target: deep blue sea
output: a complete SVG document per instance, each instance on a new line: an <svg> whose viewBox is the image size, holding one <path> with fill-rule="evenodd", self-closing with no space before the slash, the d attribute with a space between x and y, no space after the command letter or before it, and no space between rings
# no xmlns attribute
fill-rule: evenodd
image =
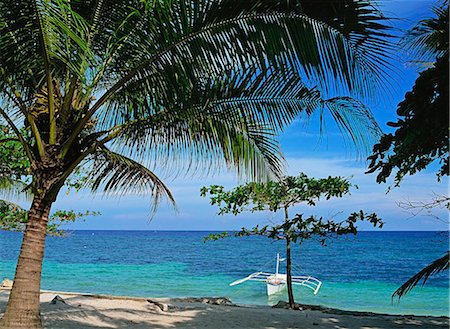
<svg viewBox="0 0 450 329"><path fill-rule="evenodd" d="M274 272L276 253L284 254L284 245L282 241L275 242L263 237L233 238L204 243L203 238L210 232L148 231L72 231L66 238L47 237L42 289L120 295L154 297L211 296L228 296L234 303L253 304L271 304L288 297L282 294L268 299L265 284L258 282L249 282L229 288L229 283L259 270ZM345 237L330 241L326 247L313 240L293 248L293 260L300 275L312 275L323 281L323 286L316 297L308 288L294 287L296 302L321 305L349 310L369 311L397 314L436 315L449 315L449 283L448 272L431 278L424 287L418 287L400 301L392 300L391 295L403 281L448 250L448 232L361 232L355 237ZM21 243L21 234L0 231L0 278L6 277L13 278L15 266Z"/></svg>

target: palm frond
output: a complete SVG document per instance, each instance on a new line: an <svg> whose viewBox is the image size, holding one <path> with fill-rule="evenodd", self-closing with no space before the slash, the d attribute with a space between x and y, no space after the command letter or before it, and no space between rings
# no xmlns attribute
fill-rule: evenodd
<svg viewBox="0 0 450 329"><path fill-rule="evenodd" d="M169 108L156 108L145 100L133 99L132 93L125 99L118 99L99 119L100 124L106 131L111 125L116 126L115 131L122 129L113 143L116 150L132 150L132 156L137 157L142 161L146 160L150 163L168 163L182 168L182 172L193 171L204 171L209 172L210 168L218 168L223 164L235 164L240 172L245 172L255 179L261 179L262 160L267 159L266 167L277 177L283 167L280 162L281 156L278 145L275 141L277 135L299 115L309 116L316 110L328 108L341 130L350 136L357 147L362 149L378 136L379 129L370 111L362 103L347 97L324 100L316 88L307 88L300 76L291 71L289 75L271 74L250 74L246 75L228 74L221 80L205 79L202 85L192 89L188 102L174 104ZM253 160L259 159L260 165L248 171L250 163L244 154L252 155ZM243 154L243 161L239 161L237 150L243 150L241 145L246 145L247 150Z"/></svg>
<svg viewBox="0 0 450 329"><path fill-rule="evenodd" d="M284 166L278 143L275 140L277 134L296 117L304 112L308 115L318 106L319 94L316 90L307 89L298 75L282 76L274 74L268 76L251 74L243 75L234 74L231 78L227 75L222 79L205 79L201 85L192 89L187 102L174 104L168 109L156 108L145 102L136 106L139 100L132 99L135 95L130 92L130 98L117 100L99 120L105 130L112 125L125 127L115 142L118 149L133 150L133 155L155 163L162 162L180 166L182 172L213 171L225 164L229 166L235 165L239 173L245 173L254 179L269 179L280 175Z"/></svg>
<svg viewBox="0 0 450 329"><path fill-rule="evenodd" d="M42 74L44 70L38 46L37 47L38 40L36 32L37 27L36 24L35 7L32 1L16 1L12 2L0 2L0 66L4 72L14 76L14 80L17 86L29 91L38 84L33 74L37 75ZM17 64L22 63L22 65Z"/></svg>
<svg viewBox="0 0 450 329"><path fill-rule="evenodd" d="M429 277L441 272L449 269L449 251L447 254L431 263L409 279L394 292L392 296L393 298L396 297L400 298L408 293L412 289L422 280L422 286L425 284Z"/></svg>
<svg viewBox="0 0 450 329"><path fill-rule="evenodd" d="M151 206L153 214L162 198L165 199L175 206L175 201L171 192L167 186L160 180L156 174L144 166L137 162L120 154L111 151L107 148L103 146L98 148L92 158L88 163L89 170L86 182L86 186L95 192L101 189L105 193L110 194L123 195L130 192L146 195L150 193L152 200Z"/></svg>
<svg viewBox="0 0 450 329"><path fill-rule="evenodd" d="M28 184L24 183L23 181L17 180L13 178L8 175L2 174L0 165L0 197L6 199L21 200L32 201L32 194Z"/></svg>
<svg viewBox="0 0 450 329"><path fill-rule="evenodd" d="M198 168L193 159L199 157L206 170L224 163L258 179L263 176L280 174L283 162L275 136L298 115L307 115L327 105L339 124L347 131L365 125L351 118L352 107L356 108L356 102L346 106L342 99L322 100L343 92L353 95L370 96L388 74L391 52L387 21L367 0L332 0L318 3L312 0L297 2L274 1L196 0L153 1L149 0L51 0L19 0L11 3L0 1L0 96L16 96L7 101L23 103L27 111L43 110L35 116L36 125L32 124L33 115L21 114L19 120L31 126L34 139L33 150L34 154L44 154L45 143L61 145L60 159L70 162L72 154L78 162L104 132L111 133L126 127L111 145L136 161L164 161L181 157L187 168ZM57 128L49 124L46 109L51 103L41 101L42 96L50 97L53 93ZM363 140L358 131L349 135L357 144ZM362 118L365 112L356 110L356 115ZM67 163L68 168L76 167L79 163Z"/></svg>
<svg viewBox="0 0 450 329"><path fill-rule="evenodd" d="M34 89L42 86L46 75L50 72L61 81L65 81L68 72L84 80L86 76L86 68L87 60L92 60L93 55L88 46L87 38L89 29L88 23L71 8L70 1L64 0L45 1L41 0L20 0L12 2L0 1L0 66L9 76L22 94L24 99L30 99Z"/></svg>
<svg viewBox="0 0 450 329"><path fill-rule="evenodd" d="M107 130L112 126L123 124L129 120L148 117L162 112L176 115L184 112L190 108L196 108L200 111L215 108L214 112L227 112L234 113L241 118L249 118L254 121L263 122L275 130L280 130L292 121L304 109L309 115L316 106L321 95L316 88L308 88L300 76L291 70L281 74L275 71L267 72L259 72L250 69L245 72L228 71L219 77L205 77L196 81L195 85L188 89L182 98L177 98L173 90L164 101L157 101L151 95L144 97L133 90L139 86L134 85L123 93L116 94L108 106L97 116L101 129Z"/></svg>
<svg viewBox="0 0 450 329"><path fill-rule="evenodd" d="M433 10L435 17L427 19L421 20L415 27L408 31L399 44L405 49L410 52L410 57L416 61L427 62L434 62L437 58L441 58L449 53L449 13L448 0L444 0L442 1L438 1L437 5L433 7Z"/></svg>
<svg viewBox="0 0 450 329"><path fill-rule="evenodd" d="M224 165L230 168L236 168L239 175L260 180L267 180L281 174L284 168L279 146L275 139L275 135L271 129L256 123L245 122L232 113L207 113L194 108L176 116L166 114L152 117L146 120L138 120L127 126L112 143L114 149L129 153L154 167L163 167L166 173L172 175L202 172L208 174L219 172Z"/></svg>
<svg viewBox="0 0 450 329"><path fill-rule="evenodd" d="M141 6L132 6L133 14L126 16L128 20L118 31L122 35L144 19L146 27L145 33L139 29L123 37L110 37L120 43L107 46L118 53L110 63L103 86L109 89L93 108L98 107L129 84L140 83L136 91L147 95L151 94L161 99L169 99L171 89L177 98L181 98L185 89L196 83L195 79L203 76L220 75L229 70L246 69L253 67L260 70L267 70L274 65L279 71L294 67L299 74L306 77L324 91L336 89L342 91L370 95L375 84L386 77L389 64L387 60L392 50L385 39L387 27L383 23L385 18L365 1L351 7L353 11L352 24L315 19L313 14L322 19L311 7L305 11L298 7L288 10L283 1L270 3L253 1L246 2L225 0L219 1L200 1L179 1L156 3L152 9ZM350 17L351 9L342 12ZM329 4L328 9L332 8L334 4Z"/></svg>
<svg viewBox="0 0 450 329"><path fill-rule="evenodd" d="M358 152L365 154L370 151L373 144L378 140L382 133L381 129L377 123L371 111L361 102L355 99L348 97L336 97L324 101L323 103L324 107L328 108L331 114L339 128L343 136L349 137Z"/></svg>

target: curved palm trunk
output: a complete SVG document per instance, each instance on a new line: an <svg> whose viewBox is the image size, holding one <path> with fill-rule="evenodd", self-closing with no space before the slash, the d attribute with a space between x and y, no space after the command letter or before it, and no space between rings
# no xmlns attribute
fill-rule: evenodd
<svg viewBox="0 0 450 329"><path fill-rule="evenodd" d="M42 264L44 253L44 245L47 227L48 218L52 202L41 197L35 196L29 212L29 218L23 238L22 245L15 273L14 282L4 316L0 321L0 329L24 328L31 329L42 328L40 316L40 291Z"/></svg>

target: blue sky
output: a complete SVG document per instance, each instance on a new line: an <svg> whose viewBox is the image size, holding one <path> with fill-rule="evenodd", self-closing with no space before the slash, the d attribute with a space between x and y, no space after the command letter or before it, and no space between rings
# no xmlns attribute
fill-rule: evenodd
<svg viewBox="0 0 450 329"><path fill-rule="evenodd" d="M333 216L336 220L345 218L350 212L362 209L368 212L376 212L385 222L385 230L447 230L449 225L429 216L419 216L415 217L398 206L397 202L408 201L422 201L431 199L434 194L447 194L447 179L438 184L433 170L428 170L414 176L405 178L400 188L394 188L386 194L387 188L393 183L383 184L376 184L374 175L364 175L367 163L356 155L351 147L346 146L335 126L330 121L327 125L327 132L320 139L317 118L313 118L307 126L300 120L288 128L280 137L282 148L288 164L288 174L293 175L304 172L308 175L319 177L338 175L346 177L352 177L351 181L359 186L358 190L353 190L352 195L339 200L324 201L314 208L303 206L297 207L293 212L322 215L326 217ZM166 180L166 184L171 188L177 201L178 212L163 204L150 222L149 198L129 195L121 198L104 198L100 195L94 196L87 191L71 192L67 195L62 192L53 209L73 209L78 211L91 210L100 211L102 215L69 225L67 229L168 230L219 230L238 229L242 227L276 222L281 215L268 213L248 214L244 213L239 216L216 216L217 209L210 206L208 200L199 197L199 189L203 186L213 184L221 184L231 188L240 182L234 173L225 173L212 177L180 177ZM396 104L403 99L405 92L411 88L417 76L416 68L398 63L398 75L388 96L384 92L381 100L370 105L377 120L384 131L389 131L386 122L395 120ZM400 29L407 29L420 19L430 17L432 1L389 0L377 2L387 16L399 18L393 21L394 26ZM434 213L446 221L447 212L442 209ZM360 229L371 229L366 225L361 225Z"/></svg>

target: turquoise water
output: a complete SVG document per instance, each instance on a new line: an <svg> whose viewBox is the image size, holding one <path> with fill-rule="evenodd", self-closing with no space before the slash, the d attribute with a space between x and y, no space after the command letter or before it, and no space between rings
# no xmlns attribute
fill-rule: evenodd
<svg viewBox="0 0 450 329"><path fill-rule="evenodd" d="M284 244L261 237L225 240L203 243L202 238L210 232L91 231L73 231L67 238L47 238L42 285L43 289L149 297L218 296L228 296L236 303L270 305L287 298L285 293L267 298L264 283L250 282L229 288L228 283L259 270L274 272L276 252L283 253ZM356 237L340 238L323 247L318 242L310 241L293 249L293 260L300 268L300 274L313 275L324 282L318 295L314 297L310 289L295 287L295 299L300 303L317 304L349 310L369 311L396 314L437 315L449 315L449 281L447 273L434 277L423 287L418 287L400 301L392 300L391 295L405 279L448 250L448 233L428 232L362 232ZM0 277L13 277L16 259L19 251L21 234L0 231Z"/></svg>

